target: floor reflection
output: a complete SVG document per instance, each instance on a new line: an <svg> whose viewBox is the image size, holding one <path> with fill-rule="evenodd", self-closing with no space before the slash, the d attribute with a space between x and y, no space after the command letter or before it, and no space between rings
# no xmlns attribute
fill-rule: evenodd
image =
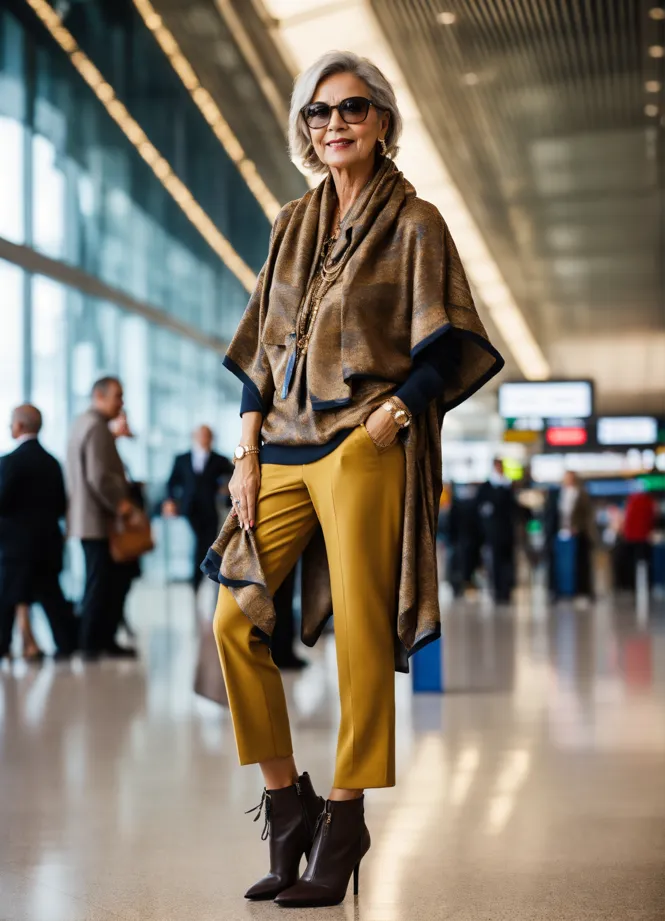
<svg viewBox="0 0 665 921"><path fill-rule="evenodd" d="M662 921L665 800L665 617L653 607L646 625L636 610L604 601L583 612L565 604L549 610L537 594L522 593L511 608L492 609L484 599L447 605L445 613L445 695L411 695L408 677L397 677L398 786L368 794L368 817L374 844L361 869L361 896L326 912L326 917L388 921L407 919L608 919ZM142 586L133 594L131 617L140 630L142 662L29 666L17 662L0 670L0 822L0 917L5 921L219 919L284 917L274 905L248 905L240 898L245 886L265 870L266 850L243 812L257 801L261 783L256 768L238 769L229 713L191 694L196 648L191 596L183 585L164 590ZM322 792L331 779L339 705L335 697L334 643L306 652L313 665L286 681L300 768L311 772ZM321 917L305 910L298 918Z"/></svg>

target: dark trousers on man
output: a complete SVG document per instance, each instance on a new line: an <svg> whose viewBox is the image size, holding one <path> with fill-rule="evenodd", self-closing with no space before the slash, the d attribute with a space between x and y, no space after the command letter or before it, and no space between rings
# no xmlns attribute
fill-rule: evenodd
<svg viewBox="0 0 665 921"><path fill-rule="evenodd" d="M85 539L81 541L85 558L86 572L85 590L80 607L80 617L81 625L80 642L81 650L85 653L98 653L111 648L115 642L115 635L122 619L124 602L127 594L127 582L126 567L114 562L110 554L108 539Z"/></svg>
<svg viewBox="0 0 665 921"><path fill-rule="evenodd" d="M49 623L57 651L64 654L72 653L77 647L77 631L78 623L73 613L73 607L64 597L59 580L59 567L46 561L27 562L20 560L0 559L0 657L6 656L10 650L16 607L20 604L40 603L43 608Z"/></svg>
<svg viewBox="0 0 665 921"><path fill-rule="evenodd" d="M192 580L194 591L197 591L204 577L200 565L205 558L209 549L219 534L219 522L217 516L203 519L199 518L190 518L189 522L195 538L194 545L193 570Z"/></svg>
<svg viewBox="0 0 665 921"><path fill-rule="evenodd" d="M509 543L496 541L488 544L488 550L490 578L494 600L498 603L508 603L511 599L511 595L515 582L515 570L514 549Z"/></svg>

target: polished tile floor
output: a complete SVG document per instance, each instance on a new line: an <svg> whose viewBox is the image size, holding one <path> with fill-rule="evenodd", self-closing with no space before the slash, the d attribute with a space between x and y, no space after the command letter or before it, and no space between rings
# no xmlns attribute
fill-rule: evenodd
<svg viewBox="0 0 665 921"><path fill-rule="evenodd" d="M366 921L597 921L662 921L665 917L665 617L656 608L648 616L605 602L586 612L565 605L551 612L527 593L513 608L495 611L481 600L461 603L446 613L446 695L412 697L408 678L398 676L398 787L368 795L368 820L374 844L361 869L360 897L333 909L298 911L298 918L362 919ZM217 921L282 918L285 913L271 903L246 904L242 891L266 869L266 845L245 811L260 801L261 784L256 768L237 768L229 714L191 694L195 648L191 597L182 585L163 589L138 587L133 594L130 613L139 630L143 656L140 664L5 665L0 672L0 921ZM300 769L309 770L322 792L331 779L336 727L334 648L329 639L310 654L312 667L287 681Z"/></svg>

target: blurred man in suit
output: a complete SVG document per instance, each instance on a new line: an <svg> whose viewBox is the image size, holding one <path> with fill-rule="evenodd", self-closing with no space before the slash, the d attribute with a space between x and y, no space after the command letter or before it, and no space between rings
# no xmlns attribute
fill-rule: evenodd
<svg viewBox="0 0 665 921"><path fill-rule="evenodd" d="M218 496L224 490L234 470L233 465L227 458L213 451L214 434L208 426L203 425L194 430L192 450L176 457L167 486L167 498L163 506L163 514L169 518L179 514L187 518L195 537L193 576L193 587L196 592L203 578L200 565L218 534L219 529Z"/></svg>
<svg viewBox="0 0 665 921"><path fill-rule="evenodd" d="M118 644L114 636L122 620L126 583L119 564L115 563L110 555L109 532L116 516L130 515L134 508L129 498L129 489L123 464L116 447L115 439L108 424L119 415L123 407L123 388L116 377L106 377L97 381L92 387L91 406L75 420L70 437L67 455L67 475L70 498L69 517L69 536L80 539L85 558L86 580L84 595L81 604L81 649L85 659L92 661L103 655L119 658L135 658L136 650Z"/></svg>
<svg viewBox="0 0 665 921"><path fill-rule="evenodd" d="M66 513L66 497L62 471L58 462L40 444L38 438L42 423L41 413L36 407L26 404L14 409L11 420L11 432L18 445L13 452L0 459L0 658L9 655L16 608L37 602L43 606L51 628L56 647L56 658L68 658L76 648L77 622L70 603L64 598L58 579L62 569L64 540L60 524Z"/></svg>
<svg viewBox="0 0 665 921"><path fill-rule="evenodd" d="M515 550L518 509L511 481L505 475L503 461L499 458L495 458L489 480L480 486L477 496L477 504L489 567L490 580L495 601L502 604L510 601L515 582Z"/></svg>
<svg viewBox="0 0 665 921"><path fill-rule="evenodd" d="M478 516L477 501L478 497L475 488L466 484L456 484L452 492L451 503L445 531L448 550L447 559L447 576L456 598L463 597L466 590L473 588L474 576L482 561L482 547L485 534Z"/></svg>

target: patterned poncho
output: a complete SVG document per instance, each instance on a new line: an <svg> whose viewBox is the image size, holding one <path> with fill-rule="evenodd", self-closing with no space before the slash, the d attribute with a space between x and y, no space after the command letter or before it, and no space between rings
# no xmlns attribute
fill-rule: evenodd
<svg viewBox="0 0 665 921"><path fill-rule="evenodd" d="M455 374L443 375L449 382L443 394L403 432L406 464L406 491L398 605L395 614L395 662L397 671L408 671L408 656L441 634L435 540L442 481L441 428L445 412L463 401L502 369L503 359L490 343L476 309L454 242L437 208L417 197L414 189L391 160L384 159L346 217L331 257L345 261L339 285L340 308L337 325L328 331L329 359L307 368L310 402L339 406L350 400L354 378L381 378L398 384L406 379L419 352L443 334L456 338ZM330 175L319 186L283 208L274 224L268 258L223 363L260 398L266 412L282 389L292 352L297 314L314 273L337 199ZM209 576L227 586L242 610L266 639L273 633L276 612L267 590L253 532L240 529L236 518L230 514L202 567ZM332 611L330 581L323 535L319 528L303 554L302 642L314 645Z"/></svg>

